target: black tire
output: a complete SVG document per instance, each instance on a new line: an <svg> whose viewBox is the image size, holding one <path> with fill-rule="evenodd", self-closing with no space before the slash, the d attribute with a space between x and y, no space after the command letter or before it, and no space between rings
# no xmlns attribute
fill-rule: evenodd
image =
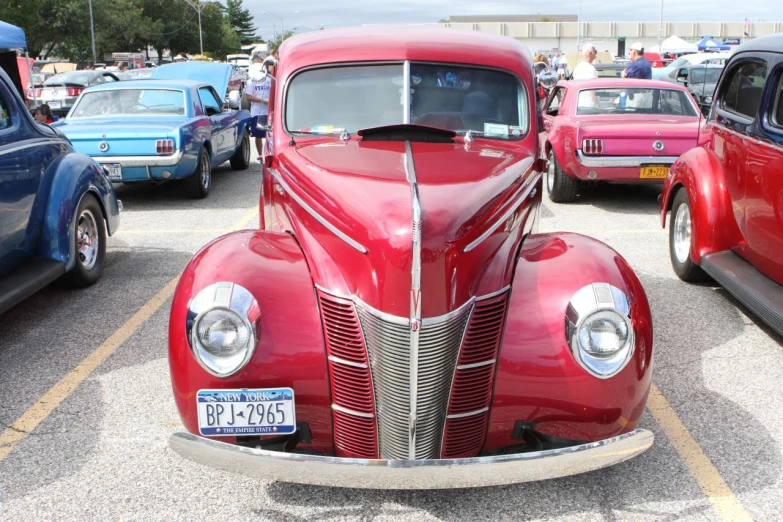
<svg viewBox="0 0 783 522"><path fill-rule="evenodd" d="M230 159L230 164L233 170L245 170L249 168L250 164L250 136L247 130L242 138L242 143Z"/></svg>
<svg viewBox="0 0 783 522"><path fill-rule="evenodd" d="M672 267L677 276L682 280L688 282L697 282L707 280L709 276L691 259L690 250L693 240L689 197L686 190L682 187L676 194L672 204L669 226L669 248Z"/></svg>
<svg viewBox="0 0 783 522"><path fill-rule="evenodd" d="M554 152L550 150L548 158L548 167L546 177L549 199L554 202L561 203L573 202L576 198L579 187L579 181L571 178L564 172L558 162Z"/></svg>
<svg viewBox="0 0 783 522"><path fill-rule="evenodd" d="M82 199L74 216L73 232L74 250L76 259L74 267L61 277L61 282L67 287L86 287L92 285L101 277L105 263L107 236L103 212L101 207L96 198L90 194L86 194Z"/></svg>
<svg viewBox="0 0 783 522"><path fill-rule="evenodd" d="M205 146L201 152L198 164L195 170L191 175L184 179L184 189L187 196L192 199L202 199L208 196L211 185L211 167L209 154Z"/></svg>

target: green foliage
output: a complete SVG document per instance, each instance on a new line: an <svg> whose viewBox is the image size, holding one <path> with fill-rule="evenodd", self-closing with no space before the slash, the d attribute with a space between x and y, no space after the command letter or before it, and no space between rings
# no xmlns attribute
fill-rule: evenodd
<svg viewBox="0 0 783 522"><path fill-rule="evenodd" d="M258 40L256 36L257 27L253 23L253 18L248 9L243 8L243 0L226 0L225 15L227 21L229 25L237 34L242 45L246 45L254 42Z"/></svg>
<svg viewBox="0 0 783 522"><path fill-rule="evenodd" d="M286 30L282 33L276 34L275 38L269 42L269 49L271 53L276 52L279 48L283 41L295 34L295 30Z"/></svg>
<svg viewBox="0 0 783 522"><path fill-rule="evenodd" d="M148 46L157 50L160 56L167 48L174 55L180 52L195 54L200 52L198 10L185 0L92 0L95 28L97 60L101 62L105 53L143 51ZM0 0L0 19L25 29L30 55L43 58L55 56L81 62L92 62L92 52L89 9L89 0ZM255 33L251 14L242 8L242 0L227 0L234 13L234 21L230 18L229 7L224 8L217 0L191 0L201 8L201 16L204 52L217 58L239 51L243 42L242 35Z"/></svg>

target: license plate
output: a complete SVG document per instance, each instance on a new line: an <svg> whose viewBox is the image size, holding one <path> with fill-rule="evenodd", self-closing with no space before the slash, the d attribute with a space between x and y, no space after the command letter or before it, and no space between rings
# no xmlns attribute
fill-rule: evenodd
<svg viewBox="0 0 783 522"><path fill-rule="evenodd" d="M108 174L109 180L114 181L122 181L122 166L119 164L104 164L102 165Z"/></svg>
<svg viewBox="0 0 783 522"><path fill-rule="evenodd" d="M645 166L641 167L640 172L640 179L665 179L669 171L669 166L653 165L650 166Z"/></svg>
<svg viewBox="0 0 783 522"><path fill-rule="evenodd" d="M294 393L291 388L276 388L272 389L241 389L199 390L197 397L199 433L206 436L257 435L267 435L290 434L296 432Z"/></svg>
<svg viewBox="0 0 783 522"><path fill-rule="evenodd" d="M50 101L46 103L49 105L50 109L60 109L61 107L61 102L59 101Z"/></svg>

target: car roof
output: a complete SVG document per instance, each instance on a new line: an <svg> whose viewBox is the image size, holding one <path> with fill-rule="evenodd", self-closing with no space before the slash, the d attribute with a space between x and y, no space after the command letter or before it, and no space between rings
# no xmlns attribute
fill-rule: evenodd
<svg viewBox="0 0 783 522"><path fill-rule="evenodd" d="M742 44L735 50L735 54L743 52L783 52L783 33L777 33L756 38L748 41Z"/></svg>
<svg viewBox="0 0 783 522"><path fill-rule="evenodd" d="M572 80L562 81L557 84L567 87L583 89L596 88L600 88L604 89L611 88L647 88L670 89L688 91L684 87L667 81L621 78L616 79L598 78L600 79L578 80Z"/></svg>
<svg viewBox="0 0 783 522"><path fill-rule="evenodd" d="M446 27L406 26L361 26L308 32L296 35L284 41L280 49L280 62L286 70L296 70L304 66L344 62L391 61L403 60L458 63L514 70L522 76L530 76L533 64L531 54L523 44L509 37L453 29Z"/></svg>
<svg viewBox="0 0 783 522"><path fill-rule="evenodd" d="M174 81L170 80L142 79L136 80L127 80L119 82L112 82L98 85L90 88L91 91L142 88L152 88L186 90L210 85L207 83L195 80L178 80Z"/></svg>

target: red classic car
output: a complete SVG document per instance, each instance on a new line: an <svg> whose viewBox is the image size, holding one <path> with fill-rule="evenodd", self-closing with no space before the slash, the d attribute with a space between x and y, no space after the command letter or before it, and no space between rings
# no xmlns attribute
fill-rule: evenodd
<svg viewBox="0 0 783 522"><path fill-rule="evenodd" d="M706 127L707 144L683 154L673 166L665 184L661 202L661 220L664 227L667 211L671 210L669 237L671 263L676 274L685 281L695 281L710 276L783 336L783 35L779 34L755 39L739 47L731 57L720 79Z"/></svg>
<svg viewBox="0 0 783 522"><path fill-rule="evenodd" d="M547 184L550 199L555 202L570 202L575 200L581 184L600 181L623 182L662 182L672 164L679 155L696 145L699 134L701 111L685 87L667 82L632 79L602 79L597 80L563 81L552 90L543 110L544 128L541 136L542 150L548 159Z"/></svg>
<svg viewBox="0 0 783 522"><path fill-rule="evenodd" d="M536 234L542 190L532 63L528 51L512 38L466 33L445 28L371 27L314 32L293 37L282 44L272 86L268 145L263 172L260 227L223 236L203 248L185 269L171 306L168 354L174 395L186 432L173 435L170 446L190 460L267 479L334 486L401 489L485 486L564 476L607 466L637 455L653 444L653 433L638 428L651 382L652 328L648 300L634 272L620 255L595 239L568 233Z"/></svg>

